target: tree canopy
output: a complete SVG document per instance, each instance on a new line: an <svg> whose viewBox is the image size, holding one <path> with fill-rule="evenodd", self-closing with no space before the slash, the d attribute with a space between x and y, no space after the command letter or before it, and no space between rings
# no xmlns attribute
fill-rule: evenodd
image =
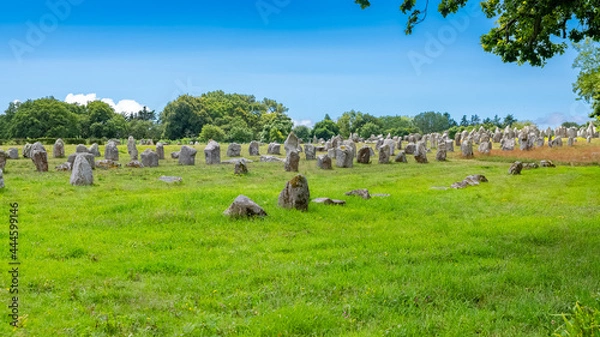
<svg viewBox="0 0 600 337"><path fill-rule="evenodd" d="M592 104L593 111L591 112L590 117L596 117L600 119L600 45L590 39L586 39L583 43L578 44L574 44L575 49L579 51L579 54L574 61L573 67L581 70L576 81L573 85L574 92L582 99L588 103Z"/></svg>
<svg viewBox="0 0 600 337"><path fill-rule="evenodd" d="M534 66L543 66L550 57L563 53L567 47L566 39L576 43L587 37L598 40L600 36L600 18L597 0L573 0L569 1L551 0L482 0L481 5L482 10L486 17L495 21L495 26L491 28L489 32L481 36L481 44L484 50L499 55L504 62L528 63ZM405 34L411 34L416 25L423 21L426 17L429 0L402 0L400 10L408 16ZM456 12L467 4L467 0L440 0L436 10L444 17ZM369 0L354 0L364 9L371 5Z"/></svg>

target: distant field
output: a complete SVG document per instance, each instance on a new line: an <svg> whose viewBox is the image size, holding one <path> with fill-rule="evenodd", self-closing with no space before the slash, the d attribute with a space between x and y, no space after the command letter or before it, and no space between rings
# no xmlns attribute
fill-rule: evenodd
<svg viewBox="0 0 600 337"><path fill-rule="evenodd" d="M449 155L449 162L435 162L435 151L429 154L430 164L417 164L410 155L407 163L356 165L351 169L318 170L314 161L301 160L299 172L307 177L312 198L327 197L347 200L346 206L311 205L306 213L278 208L277 195L294 173L284 172L282 163L260 163L243 148L242 155L253 160L248 176L233 176L233 165L204 165L203 145L197 147L196 166L181 167L168 154L179 146L165 146L166 159L157 168L94 170L94 187L69 186L69 172L57 172L52 169L64 160L50 158L50 173L37 173L29 158L8 162L4 176L6 188L1 190L5 270L10 256L8 232L9 203L19 203L20 305L20 328L14 329L9 325L8 308L0 309L0 335L29 336L516 336L550 336L564 322L557 314L570 312L576 301L600 310L600 212L598 155L600 143L585 144L581 138L575 147L505 152L495 151L489 156L461 160L457 152ZM221 215L237 195L244 194L262 206L269 215L264 219L232 220ZM552 159L561 166L524 171L519 177L507 175L509 162L518 158L525 160ZM443 189L471 174L484 174L490 182L461 190ZM358 187L391 196L365 200L343 194ZM173 186L158 180L161 175L181 175L184 183ZM2 302L9 304L8 286L0 288ZM125 144L120 146L121 164L128 161ZM7 286L10 274L4 272L0 281ZM74 153L75 146L67 146L67 153ZM226 144L222 144L222 161L225 157ZM151 146L137 146L140 153Z"/></svg>

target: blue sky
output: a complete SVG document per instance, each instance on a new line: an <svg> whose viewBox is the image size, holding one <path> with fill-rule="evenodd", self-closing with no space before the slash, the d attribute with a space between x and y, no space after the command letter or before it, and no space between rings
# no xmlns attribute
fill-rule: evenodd
<svg viewBox="0 0 600 337"><path fill-rule="evenodd" d="M476 114L482 117L504 116L509 113L521 120L531 120L542 126L555 126L566 120L581 122L588 120L589 107L578 101L571 89L578 73L570 67L576 55L573 50L552 59L543 69L502 63L498 57L484 52L479 45L479 37L494 24L480 13L477 2L446 20L431 8L426 21L418 26L412 36L404 35L405 16L398 10L400 0L373 0L371 9L363 10L351 0L314 1L310 0L194 1L173 0L157 3L131 1L61 0L37 1L4 1L0 6L0 67L2 74L0 85L0 105L7 106L10 101L51 96L61 99L83 95L112 101L120 109L133 109L140 104L159 111L171 100L183 93L197 95L214 89L272 98L288 106L290 117L299 122L316 123L327 113L334 118L351 109L375 115L415 115L424 111L449 112L455 119Z"/></svg>

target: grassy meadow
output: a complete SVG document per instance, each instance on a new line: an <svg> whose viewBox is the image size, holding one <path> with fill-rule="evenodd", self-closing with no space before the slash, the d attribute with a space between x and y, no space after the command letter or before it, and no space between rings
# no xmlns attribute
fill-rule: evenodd
<svg viewBox="0 0 600 337"><path fill-rule="evenodd" d="M9 203L19 203L20 313L19 328L10 327L7 306L1 311L0 332L2 336L454 336L551 336L564 322L561 313L570 313L575 303L600 309L600 169L595 161L558 160L577 151L600 153L598 138L590 145L580 139L575 148L549 149L545 158L559 161L558 167L523 171L522 176L507 175L510 160L536 153L516 151L464 160L454 152L447 162L435 162L435 150L428 155L430 164L417 164L410 155L407 163L355 165L353 169L317 170L315 161L306 161L301 153L300 173L307 177L312 198L325 197L347 200L346 206L310 205L307 213L277 207L278 193L295 173L285 172L282 163L261 163L243 147L242 155L253 160L247 176L234 176L233 165L204 165L203 145L199 145L195 166L180 166L168 155L180 146L165 146L165 160L156 168L132 169L123 167L129 160L125 145L119 146L123 169L94 170L94 186L76 187L69 185L70 173L52 170L65 159L50 158L50 172L38 173L30 159L8 160L4 176L6 188L0 190L5 270L9 270ZM240 193L260 204L269 215L263 219L229 219L221 214ZM461 190L443 189L471 174L484 174L490 182ZM391 196L365 200L343 194L358 187ZM182 176L182 184L168 184L157 179L162 175ZM0 290L0 299L8 305L11 295L5 285ZM3 272L0 282L8 286L10 274ZM222 160L226 159L226 144L221 144ZM66 154L73 153L76 146L67 146ZM154 146L138 146L139 153Z"/></svg>

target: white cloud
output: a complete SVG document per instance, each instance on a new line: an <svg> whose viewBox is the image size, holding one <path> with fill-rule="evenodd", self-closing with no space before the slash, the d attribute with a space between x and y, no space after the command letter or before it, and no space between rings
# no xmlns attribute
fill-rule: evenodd
<svg viewBox="0 0 600 337"><path fill-rule="evenodd" d="M22 102L20 100L16 99L12 102L12 103L16 104Z"/></svg>
<svg viewBox="0 0 600 337"><path fill-rule="evenodd" d="M69 93L65 99L65 102L70 103L76 103L81 105L85 105L90 102L94 101L99 100L106 103L112 107L116 112L128 115L132 113L135 113L143 109L144 105L139 103L134 100L128 99L119 100L116 104L113 99L109 98L98 98L95 93L85 94L75 94Z"/></svg>
<svg viewBox="0 0 600 337"><path fill-rule="evenodd" d="M293 120L294 127L295 126L306 126L310 128L314 127L313 126L313 122L310 120Z"/></svg>

